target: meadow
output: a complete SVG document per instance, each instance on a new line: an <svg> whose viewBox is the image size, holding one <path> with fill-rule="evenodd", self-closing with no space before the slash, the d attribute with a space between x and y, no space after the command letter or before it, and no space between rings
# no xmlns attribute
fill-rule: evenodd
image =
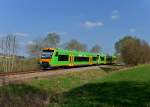
<svg viewBox="0 0 150 107"><path fill-rule="evenodd" d="M109 72L103 69L93 69L86 71L77 72L71 73L68 72L66 75L46 78L39 78L32 80L25 82L27 83L10 84L5 86L1 86L0 89L0 106L3 107L59 107L149 107L150 105L150 64L145 64L147 65L140 65L138 66L115 71L111 71Z"/></svg>

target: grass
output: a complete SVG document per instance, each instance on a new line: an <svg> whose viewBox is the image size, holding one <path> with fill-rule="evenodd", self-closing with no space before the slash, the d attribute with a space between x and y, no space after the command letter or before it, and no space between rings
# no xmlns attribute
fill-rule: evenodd
<svg viewBox="0 0 150 107"><path fill-rule="evenodd" d="M46 89L59 92L63 92L71 89L74 87L77 87L87 83L96 81L96 79L102 78L104 76L108 75L108 73L104 72L100 69L90 69L89 71L73 72L68 72L64 77L64 75L62 76L52 77L45 79L34 80L28 84L34 85L33 86Z"/></svg>
<svg viewBox="0 0 150 107"><path fill-rule="evenodd" d="M11 84L6 86L0 87L0 107L43 107L45 106L47 102L46 103L48 96L48 95L46 91L29 85L23 84Z"/></svg>
<svg viewBox="0 0 150 107"><path fill-rule="evenodd" d="M130 68L125 70L120 70L122 71L126 71L124 72L116 72L108 76L106 77L108 78L104 78L100 81L104 82L105 81L107 82L112 81L110 82L114 81L118 82L116 81L133 81L146 82L150 81L150 65L148 64L146 65L138 65L140 66Z"/></svg>
<svg viewBox="0 0 150 107"><path fill-rule="evenodd" d="M66 75L62 76L52 77L45 79L39 79L30 81L24 84L19 84L4 86L0 88L0 106L5 107L12 107L9 105L15 105L15 107L51 107L84 107L150 107L150 65L139 65L139 66L114 72L107 72L101 69L95 69L87 71L68 73ZM1 102L6 102L9 104L5 104Z"/></svg>

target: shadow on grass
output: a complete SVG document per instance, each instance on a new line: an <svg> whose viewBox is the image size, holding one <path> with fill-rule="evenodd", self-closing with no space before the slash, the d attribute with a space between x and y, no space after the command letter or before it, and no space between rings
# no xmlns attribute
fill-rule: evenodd
<svg viewBox="0 0 150 107"><path fill-rule="evenodd" d="M133 82L129 81L127 82L112 82L100 83L86 84L80 87L72 89L67 92L61 93L52 92L48 93L47 91L28 85L23 84L19 84L0 87L0 107L47 107L48 103L50 107L150 107L150 83L142 82Z"/></svg>
<svg viewBox="0 0 150 107"><path fill-rule="evenodd" d="M150 107L150 84L142 82L110 82L112 83L107 83L91 84L87 84L80 87L76 88L73 89L68 92L64 93L63 100L61 105L63 106L72 107L70 106L77 107L94 107L92 106L99 107L138 107Z"/></svg>
<svg viewBox="0 0 150 107"><path fill-rule="evenodd" d="M113 69L109 67L101 67L99 68L106 72L108 72L108 73L113 71L115 69Z"/></svg>
<svg viewBox="0 0 150 107"><path fill-rule="evenodd" d="M111 65L107 66L109 65L105 66L100 66L99 68L108 73L111 72L122 69L125 67L123 66L119 66Z"/></svg>
<svg viewBox="0 0 150 107"><path fill-rule="evenodd" d="M33 87L29 85L21 84L12 84L5 86L1 86L0 89L0 107L45 107L47 105L48 97L47 92L43 90L41 90L37 88Z"/></svg>

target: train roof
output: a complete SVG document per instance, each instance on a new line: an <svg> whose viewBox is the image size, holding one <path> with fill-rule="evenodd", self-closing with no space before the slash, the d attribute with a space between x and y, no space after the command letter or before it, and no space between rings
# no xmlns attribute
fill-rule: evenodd
<svg viewBox="0 0 150 107"><path fill-rule="evenodd" d="M76 54L80 54L79 53L81 54L92 55L98 55L99 53L86 52L79 51L73 50L68 50L57 48L43 48L43 50L55 50L63 52L68 52Z"/></svg>
<svg viewBox="0 0 150 107"><path fill-rule="evenodd" d="M108 55L103 53L99 53L85 52L73 50L68 50L57 48L52 48L46 47L48 48L43 48L43 50L56 50L62 52L67 52L68 54L68 52L76 54L86 55L90 55L94 56L98 55L103 56L110 56L117 57L114 55Z"/></svg>

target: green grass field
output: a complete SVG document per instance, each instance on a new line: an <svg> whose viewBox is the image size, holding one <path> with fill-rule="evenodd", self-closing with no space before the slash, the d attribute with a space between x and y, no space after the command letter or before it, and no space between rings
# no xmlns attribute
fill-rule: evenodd
<svg viewBox="0 0 150 107"><path fill-rule="evenodd" d="M137 67L131 68L118 71L114 72L107 72L101 69L95 69L87 71L68 73L66 75L62 76L52 77L45 79L37 79L21 84L16 84L5 86L0 87L0 107L11 107L12 104L13 106L14 107L42 107L46 106L51 107L150 107L150 65L140 65Z"/></svg>

